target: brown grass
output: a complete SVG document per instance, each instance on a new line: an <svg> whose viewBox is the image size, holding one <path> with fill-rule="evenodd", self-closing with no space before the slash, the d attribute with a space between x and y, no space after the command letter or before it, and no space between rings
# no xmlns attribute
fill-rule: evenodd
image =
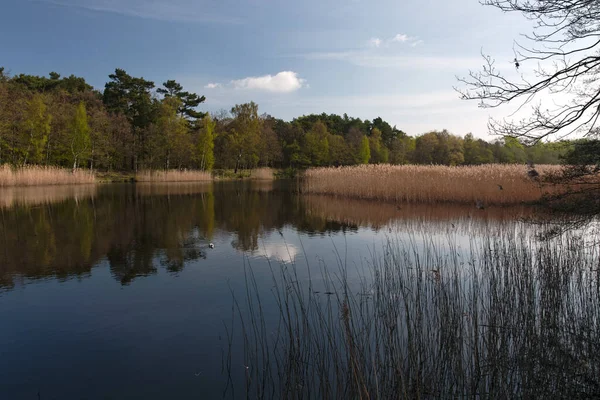
<svg viewBox="0 0 600 400"><path fill-rule="evenodd" d="M0 187L15 186L61 185L76 184L91 184L96 182L94 173L86 170L78 170L73 172L69 169L65 169L56 167L32 166L13 168L7 165L0 166Z"/></svg>
<svg viewBox="0 0 600 400"><path fill-rule="evenodd" d="M210 172L194 170L187 170L151 171L147 170L138 172L135 179L139 182L185 182L208 181L212 181L212 176Z"/></svg>
<svg viewBox="0 0 600 400"><path fill-rule="evenodd" d="M256 180L273 180L274 178L274 173L273 169L269 168L258 168L252 170L250 176L251 179Z"/></svg>
<svg viewBox="0 0 600 400"><path fill-rule="evenodd" d="M309 170L305 173L304 193L324 194L364 199L370 199L400 202L449 202L472 203L480 201L485 205L492 204L513 204L521 202L538 200L544 193L554 193L562 189L555 186L542 186L539 182L528 177L526 165L511 165L489 164L490 165L456 167L411 165L402 166L382 165L370 165L336 168L320 168ZM536 167L542 178L544 174L558 171L561 166L542 165ZM501 191L498 185L503 186Z"/></svg>

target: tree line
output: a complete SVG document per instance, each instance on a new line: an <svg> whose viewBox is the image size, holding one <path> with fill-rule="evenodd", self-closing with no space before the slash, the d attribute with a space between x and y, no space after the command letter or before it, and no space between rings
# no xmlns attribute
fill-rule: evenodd
<svg viewBox="0 0 600 400"><path fill-rule="evenodd" d="M11 76L0 67L0 162L20 166L31 164L122 171L136 171L142 169L243 169L266 167L301 169L316 166L336 166L375 163L410 164L475 165L489 163L559 163L561 154L574 145L570 142L540 142L526 147L516 138L506 137L490 142L475 138L471 133L461 138L444 130L430 132L413 137L378 117L371 121L332 114L312 114L285 121L259 112L258 105L253 102L236 105L230 109L211 114L197 110L206 97L186 90L176 81L168 80L159 87L152 81L129 75L124 69L116 69L102 91L96 90L80 76L63 77L52 71L48 77L22 74Z"/></svg>

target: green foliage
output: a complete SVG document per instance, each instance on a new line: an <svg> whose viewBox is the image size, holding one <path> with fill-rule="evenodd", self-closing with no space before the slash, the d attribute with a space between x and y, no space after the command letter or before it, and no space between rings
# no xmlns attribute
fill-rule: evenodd
<svg viewBox="0 0 600 400"><path fill-rule="evenodd" d="M374 128L371 130L371 134L369 138L370 154L371 155L370 159L371 163L376 164L383 163L387 163L389 158L389 152L387 147L383 144L382 137L382 132L378 128ZM391 126L389 129L391 130Z"/></svg>
<svg viewBox="0 0 600 400"><path fill-rule="evenodd" d="M527 161L527 159L524 146L520 143L518 139L510 136L504 136L504 143L505 153L507 158L507 162L512 163L523 163Z"/></svg>
<svg viewBox="0 0 600 400"><path fill-rule="evenodd" d="M12 81L17 84L24 86L28 90L35 92L42 93L52 91L63 90L72 94L84 92L93 90L92 86L86 83L85 79L83 78L72 75L66 78L60 79L60 74L51 71L49 78L31 75L21 74L13 78Z"/></svg>
<svg viewBox="0 0 600 400"><path fill-rule="evenodd" d="M339 135L334 135L330 134L328 137L329 153L329 158L331 165L338 166L346 165L350 165L354 163L354 162L351 150L348 145L343 136Z"/></svg>
<svg viewBox="0 0 600 400"><path fill-rule="evenodd" d="M438 137L435 132L431 132L423 135L417 138L416 141L415 153L414 157L416 162L420 164L432 164L437 161L435 156L436 150L439 146L439 141Z"/></svg>
<svg viewBox="0 0 600 400"><path fill-rule="evenodd" d="M313 166L324 166L329 164L329 148L327 127L321 122L317 121L309 132L304 136L304 151L306 158L310 161Z"/></svg>
<svg viewBox="0 0 600 400"><path fill-rule="evenodd" d="M85 104L80 102L76 110L71 129L71 152L73 156L73 170L77 169L81 157L89 150L91 142L90 137L90 129L87 116Z"/></svg>
<svg viewBox="0 0 600 400"><path fill-rule="evenodd" d="M200 96L194 93L183 91L183 86L175 81L173 80L169 80L163 84L163 88L158 88L157 92L164 95L164 97L177 97L181 102L178 108L178 113L188 119L202 119L206 114L196 110L197 107L207 99L203 96Z"/></svg>
<svg viewBox="0 0 600 400"><path fill-rule="evenodd" d="M579 140L574 142L568 152L561 158L564 159L567 164L578 165L585 165L600 166L600 140L596 139L590 140Z"/></svg>
<svg viewBox="0 0 600 400"><path fill-rule="evenodd" d="M186 120L177 113L181 102L177 97L167 97L161 101L158 110L158 117L156 123L156 128L154 138L154 145L152 148L153 153L158 157L159 165L166 170L172 169L173 167L180 168L187 162L192 155L192 149L190 133Z"/></svg>
<svg viewBox="0 0 600 400"><path fill-rule="evenodd" d="M27 144L24 153L23 164L32 163L42 163L43 159L43 153L51 128L52 117L49 113L44 98L41 94L36 93L27 103L27 107L25 111L24 125L24 129L28 136Z"/></svg>
<svg viewBox="0 0 600 400"><path fill-rule="evenodd" d="M368 138L365 136L363 136L360 147L359 148L358 155L359 163L364 164L368 164L371 157L369 142Z"/></svg>
<svg viewBox="0 0 600 400"><path fill-rule="evenodd" d="M30 163L75 167L87 164L90 168L127 173L143 168L187 168L232 170L233 174L259 166L295 170L315 166L336 166L368 163L470 165L490 163L523 163L527 160L537 163L559 163L561 155L572 149L582 147L571 142L542 143L526 146L514 138L506 137L491 143L467 134L463 139L444 130L428 132L418 137L411 137L378 116L372 121L326 113L301 116L289 122L266 115L260 115L258 105L252 102L236 105L230 110L208 116L196 109L206 98L186 91L177 81L168 80L154 93L154 82L130 75L124 70L117 68L106 83L103 93L97 92L81 78L72 75L65 78L53 72L46 77L21 74L11 78L0 68L0 162L16 165Z"/></svg>
<svg viewBox="0 0 600 400"><path fill-rule="evenodd" d="M215 160L214 153L214 134L217 123L208 115L203 119L199 135L197 149L199 164L199 169L207 171L211 171L214 165Z"/></svg>
<svg viewBox="0 0 600 400"><path fill-rule="evenodd" d="M234 106L231 111L234 118L231 124L232 134L232 148L236 156L234 169L235 168L236 173L239 168L248 169L256 168L260 159L259 152L259 145L261 125L261 121L258 115L258 105L253 102L243 104Z"/></svg>

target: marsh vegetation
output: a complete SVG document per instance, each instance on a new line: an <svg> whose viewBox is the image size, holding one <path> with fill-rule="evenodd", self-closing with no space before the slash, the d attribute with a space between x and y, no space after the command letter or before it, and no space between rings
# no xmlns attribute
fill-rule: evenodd
<svg viewBox="0 0 600 400"><path fill-rule="evenodd" d="M362 269L358 277L349 278L349 266L340 251L337 265L271 264L273 290L261 290L251 266L246 269L247 292L236 297L238 312L235 323L243 332L245 379L244 388L232 388L238 396L241 389L249 398L389 399L448 398L591 398L600 395L600 326L600 276L598 248L587 237L573 233L550 242L541 243L527 233L508 230L487 233L462 249L454 238L441 245L427 237L389 238L381 249L375 248L368 266ZM265 312L265 303L277 303L278 316ZM306 267L313 271L308 280L298 277Z"/></svg>
<svg viewBox="0 0 600 400"><path fill-rule="evenodd" d="M381 200L391 202L420 202L424 203L441 202L474 203L501 205L505 205L536 201L550 194L556 194L566 190L566 185L545 184L543 179L546 174L557 173L561 167L550 165L541 165L529 170L526 165L488 164L489 165L455 167L438 165L434 166L412 165L395 166L391 165L376 165L335 168L320 168L307 170L302 192L313 194L323 194L373 200ZM535 171L536 175L532 177L529 171Z"/></svg>

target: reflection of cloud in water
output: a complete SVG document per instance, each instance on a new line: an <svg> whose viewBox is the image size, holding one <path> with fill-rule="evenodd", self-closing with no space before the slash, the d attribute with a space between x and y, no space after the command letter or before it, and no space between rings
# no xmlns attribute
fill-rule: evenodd
<svg viewBox="0 0 600 400"><path fill-rule="evenodd" d="M282 261L287 263L294 262L296 257L299 252L298 248L292 244L278 243L263 243L255 253L257 255L261 256L266 257L274 261Z"/></svg>

